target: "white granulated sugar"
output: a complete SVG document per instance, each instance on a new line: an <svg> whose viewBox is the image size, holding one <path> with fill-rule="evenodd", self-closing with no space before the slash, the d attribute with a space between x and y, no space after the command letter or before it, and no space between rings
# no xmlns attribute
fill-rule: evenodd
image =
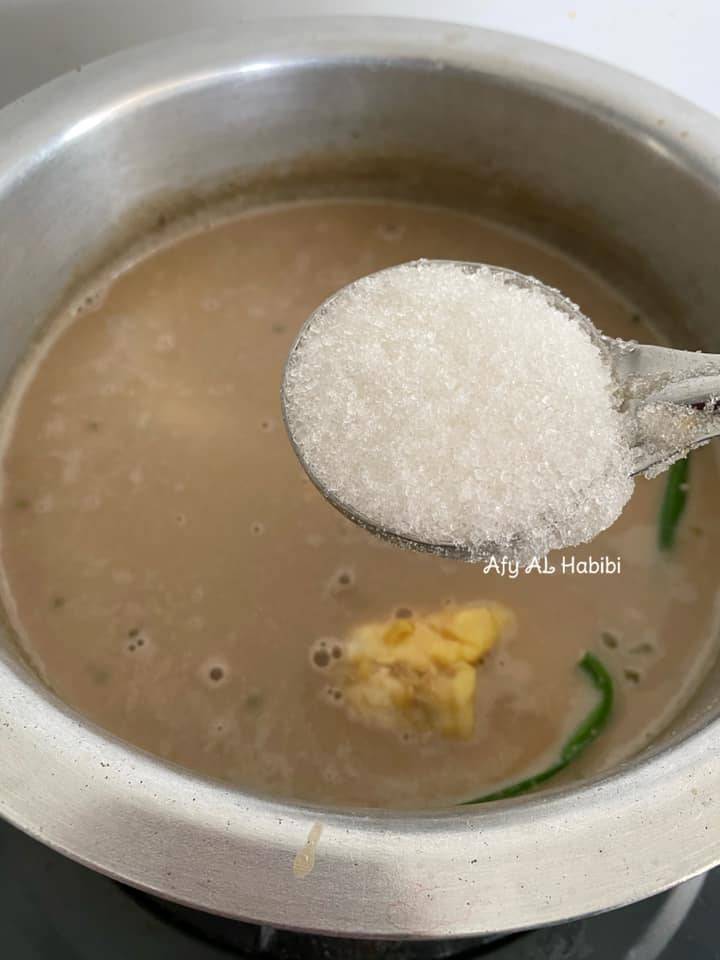
<svg viewBox="0 0 720 960"><path fill-rule="evenodd" d="M655 402L651 400L639 406L634 425L633 449L644 476L652 478L666 470L670 464L685 456L692 448L703 445L716 435L718 422L718 412L665 402Z"/></svg>
<svg viewBox="0 0 720 960"><path fill-rule="evenodd" d="M451 263L419 261L366 277L337 295L306 329L289 361L285 381L285 409L289 430L310 473L341 503L374 524L412 539L462 546L476 560L491 554L525 559L591 539L616 519L633 491L631 459L623 415L619 412L609 363L587 327L550 304L541 291L510 285L486 268L471 272Z"/></svg>

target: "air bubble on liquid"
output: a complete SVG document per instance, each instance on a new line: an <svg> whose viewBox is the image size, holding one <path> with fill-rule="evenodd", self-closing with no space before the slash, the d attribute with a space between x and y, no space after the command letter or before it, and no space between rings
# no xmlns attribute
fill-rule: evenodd
<svg viewBox="0 0 720 960"><path fill-rule="evenodd" d="M201 666L200 671L201 679L209 686L214 688L224 684L229 679L230 671L227 663L219 658L213 658L208 660Z"/></svg>
<svg viewBox="0 0 720 960"><path fill-rule="evenodd" d="M133 653L140 649L144 648L148 645L149 639L146 633L138 627L132 627L127 632L128 640L126 644L126 648L128 652Z"/></svg>
<svg viewBox="0 0 720 960"><path fill-rule="evenodd" d="M260 424L261 430L264 432L271 432L275 430L276 424L275 420L272 418L264 418Z"/></svg>
<svg viewBox="0 0 720 960"><path fill-rule="evenodd" d="M336 687L329 686L325 690L325 695L329 703L333 705L339 705L343 699L343 692Z"/></svg>
<svg viewBox="0 0 720 960"><path fill-rule="evenodd" d="M328 586L330 594L334 596L351 590L355 585L355 576L354 572L351 568L343 567L335 571L330 580Z"/></svg>
<svg viewBox="0 0 720 960"><path fill-rule="evenodd" d="M312 644L310 651L310 660L313 667L322 671L328 668L331 664L333 659L338 659L342 654L342 649L339 642L331 638L320 638ZM340 651L339 654L335 654L336 649Z"/></svg>
<svg viewBox="0 0 720 960"><path fill-rule="evenodd" d="M413 617L413 612L411 608L407 607L398 607L395 612L395 617L399 619L409 619Z"/></svg>
<svg viewBox="0 0 720 960"><path fill-rule="evenodd" d="M325 539L322 535L316 534L309 534L306 538L307 545L313 548L318 548L324 544Z"/></svg>
<svg viewBox="0 0 720 960"><path fill-rule="evenodd" d="M202 586L198 585L193 588L190 595L192 602L197 603L201 602L204 598L205 594L205 590Z"/></svg>
<svg viewBox="0 0 720 960"><path fill-rule="evenodd" d="M331 663L331 656L326 650L318 649L313 652L312 661L314 666L320 669L326 668Z"/></svg>
<svg viewBox="0 0 720 960"><path fill-rule="evenodd" d="M265 532L265 526L262 522L258 521L254 521L250 526L250 531L251 535L256 536L262 536Z"/></svg>
<svg viewBox="0 0 720 960"><path fill-rule="evenodd" d="M609 649L618 649L620 642L620 640L617 634L611 631L605 630L601 632L601 643Z"/></svg>
<svg viewBox="0 0 720 960"><path fill-rule="evenodd" d="M183 513L178 513L175 517L175 521L178 526L183 527L187 525L187 516Z"/></svg>

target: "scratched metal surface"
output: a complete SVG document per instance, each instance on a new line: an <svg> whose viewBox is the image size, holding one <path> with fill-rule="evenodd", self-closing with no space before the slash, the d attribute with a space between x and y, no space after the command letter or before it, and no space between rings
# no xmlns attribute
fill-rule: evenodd
<svg viewBox="0 0 720 960"><path fill-rule="evenodd" d="M720 901L720 870L704 881L692 881L675 891L613 913L512 937L411 942L333 939L240 923L148 898L72 862L0 821L0 922L3 956L17 960L126 960L220 960L230 956L271 960L529 960L713 960L720 955L715 918Z"/></svg>

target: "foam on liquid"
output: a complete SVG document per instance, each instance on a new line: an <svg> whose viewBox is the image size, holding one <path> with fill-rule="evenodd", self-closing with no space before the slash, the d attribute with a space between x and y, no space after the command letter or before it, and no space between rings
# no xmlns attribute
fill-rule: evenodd
<svg viewBox="0 0 720 960"><path fill-rule="evenodd" d="M336 499L376 525L425 542L462 544L476 560L490 552L523 559L590 540L616 520L633 491L631 455L624 415L620 411L609 362L587 327L552 305L540 291L512 285L488 269L470 271L457 264L418 261L365 277L333 298L305 330L289 362L286 377L286 413L290 431L310 472Z"/></svg>

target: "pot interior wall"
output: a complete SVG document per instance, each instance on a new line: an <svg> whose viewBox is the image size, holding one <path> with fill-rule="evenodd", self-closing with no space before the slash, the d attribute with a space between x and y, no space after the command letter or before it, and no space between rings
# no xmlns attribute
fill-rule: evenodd
<svg viewBox="0 0 720 960"><path fill-rule="evenodd" d="M619 287L674 341L720 352L720 290L715 259L720 245L720 194L687 152L673 147L657 126L637 127L601 110L588 111L581 97L563 91L413 58L396 64L340 59L320 67L309 62L285 66L263 64L238 72L231 82L207 76L148 89L134 98L118 98L114 106L58 132L51 147L35 155L21 176L0 181L0 242L3 252L3 282L0 288L0 384L5 383L43 320L84 278L142 233L202 204L248 191L282 197L317 190L330 180L338 191L402 196L474 210L530 230L570 252ZM718 668L710 675L672 736L679 737L717 712Z"/></svg>

